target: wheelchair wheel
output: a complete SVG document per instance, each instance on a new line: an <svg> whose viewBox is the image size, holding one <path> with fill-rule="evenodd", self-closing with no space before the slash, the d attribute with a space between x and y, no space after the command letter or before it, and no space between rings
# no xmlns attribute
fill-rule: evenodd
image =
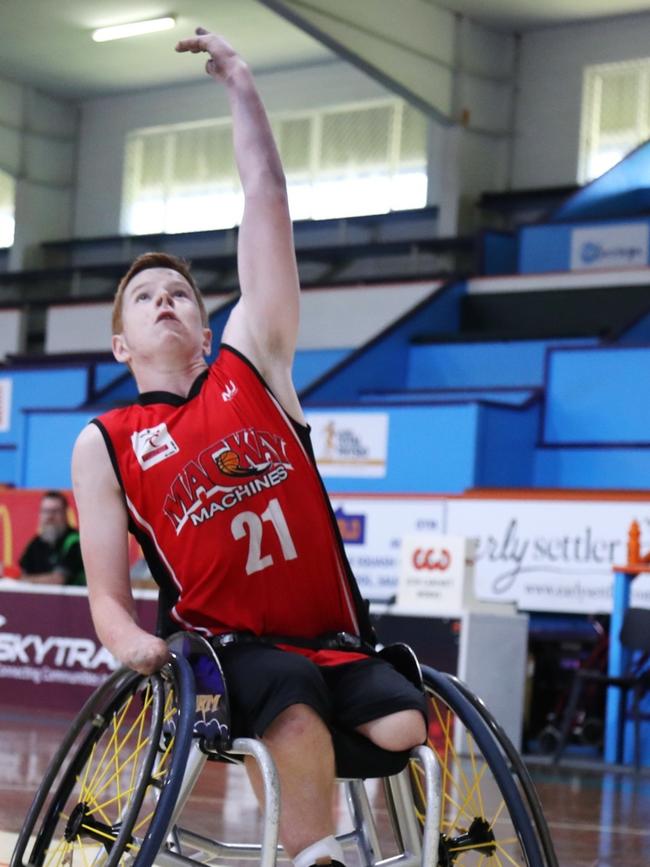
<svg viewBox="0 0 650 867"><path fill-rule="evenodd" d="M422 667L423 679L428 702L428 741L440 765L442 781L442 807L438 867L473 867L505 864L526 867L553 867L554 863L546 858L526 800L502 750L486 722L453 682L447 676L427 667ZM411 777L418 819L423 819L424 789L417 764L412 762Z"/></svg>
<svg viewBox="0 0 650 867"><path fill-rule="evenodd" d="M14 850L10 867L73 867L93 864L108 867L127 863L136 867L150 867L170 825L191 742L195 703L192 672L186 659L174 657L161 674L146 677L124 669L117 672L88 700L54 758L36 795Z"/></svg>
<svg viewBox="0 0 650 867"><path fill-rule="evenodd" d="M463 681L454 676L447 674L446 678L456 687L477 711L488 726L505 756L510 768L511 772L515 777L531 814L546 860L547 867L559 867L550 832L544 816L542 807L533 782L527 768L518 752L503 729L490 712L482 700L471 691Z"/></svg>

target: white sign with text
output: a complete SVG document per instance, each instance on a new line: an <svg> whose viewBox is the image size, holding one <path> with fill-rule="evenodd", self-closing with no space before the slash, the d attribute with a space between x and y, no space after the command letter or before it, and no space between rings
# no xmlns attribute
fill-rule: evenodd
<svg viewBox="0 0 650 867"><path fill-rule="evenodd" d="M388 444L389 417L387 413L371 412L367 413L323 412L306 412L306 419L311 428L311 438L318 467L322 477L382 478L386 475Z"/></svg>
<svg viewBox="0 0 650 867"><path fill-rule="evenodd" d="M650 501L504 500L459 499L448 500L446 532L474 537L477 543L476 555L475 586L477 598L492 601L513 600L520 609L588 613L607 613L612 609L613 566L625 564L629 525L634 519L639 522L643 539L650 539ZM650 576L640 575L632 584L632 604L650 608Z"/></svg>
<svg viewBox="0 0 650 867"><path fill-rule="evenodd" d="M633 222L632 223L602 226L594 226L575 228L571 232L570 270L608 270L620 268L641 267L648 265L650 228L647 223Z"/></svg>
<svg viewBox="0 0 650 867"><path fill-rule="evenodd" d="M11 424L11 410L12 388L12 379L8 377L4 378L0 378L0 432L6 432L10 430Z"/></svg>
<svg viewBox="0 0 650 867"><path fill-rule="evenodd" d="M402 552L398 585L396 610L403 613L438 616L444 613L453 616L458 616L472 605L473 589L470 585L472 577L468 540L462 537L419 533L405 536L402 542Z"/></svg>
<svg viewBox="0 0 650 867"><path fill-rule="evenodd" d="M396 596L400 565L402 541L407 535L420 532L441 533L444 521L444 500L431 498L380 498L348 497L331 494L330 498L345 547L347 556L363 596L374 601L388 601Z"/></svg>

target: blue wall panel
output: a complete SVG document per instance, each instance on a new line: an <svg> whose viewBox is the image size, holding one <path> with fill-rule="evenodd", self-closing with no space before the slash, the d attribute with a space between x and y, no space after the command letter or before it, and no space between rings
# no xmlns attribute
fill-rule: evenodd
<svg viewBox="0 0 650 867"><path fill-rule="evenodd" d="M645 397L643 384L650 381L650 347L612 347L589 350L554 351L550 353L544 432L544 441L550 443L623 443L650 442L650 402Z"/></svg>
<svg viewBox="0 0 650 867"><path fill-rule="evenodd" d="M415 345L410 348L407 388L450 388L539 386L543 383L545 353L549 341L507 341L491 343L454 343Z"/></svg>
<svg viewBox="0 0 650 867"><path fill-rule="evenodd" d="M38 407L77 407L85 401L87 393L88 373L86 367L68 367L60 369L51 369L7 370L5 375L12 379L11 424L9 431L0 432L0 445L18 443L21 437L23 409Z"/></svg>
<svg viewBox="0 0 650 867"><path fill-rule="evenodd" d="M345 358L352 349L328 349L298 350L294 358L293 371L293 381L298 392L305 388Z"/></svg>
<svg viewBox="0 0 650 867"><path fill-rule="evenodd" d="M641 317L628 328L618 339L617 343L630 343L635 344L646 343L650 343L650 312Z"/></svg>
<svg viewBox="0 0 650 867"><path fill-rule="evenodd" d="M536 225L523 227L519 231L519 248L518 269L519 273L540 273L554 271L565 271L569 269L571 235L569 227L558 225Z"/></svg>
<svg viewBox="0 0 650 867"><path fill-rule="evenodd" d="M360 394L359 399L361 404L388 404L397 402L408 405L432 403L442 403L476 401L487 401L515 406L519 406L530 400L536 393L530 389L465 389L438 390L432 389L408 390L404 389L382 393L375 391Z"/></svg>
<svg viewBox="0 0 650 867"><path fill-rule="evenodd" d="M459 326L459 300L465 293L465 283L461 282L443 287L388 329L359 350L354 352L340 365L307 390L302 399L306 406L322 404L335 405L350 401L355 402L360 391L371 388L402 388L406 385L408 359L407 350L410 340L415 334L429 333L433 334L456 331Z"/></svg>
<svg viewBox="0 0 650 867"><path fill-rule="evenodd" d="M478 412L475 403L456 406L390 408L389 412L389 441L386 477L376 479L324 477L326 487L333 492L387 492L400 493L460 492L475 485L475 473Z"/></svg>
<svg viewBox="0 0 650 867"><path fill-rule="evenodd" d="M114 380L122 375L125 369L124 365L114 361L109 361L95 364L94 379L94 385L96 392L109 386Z"/></svg>
<svg viewBox="0 0 650 867"><path fill-rule="evenodd" d="M538 432L540 405L536 403L525 408L481 406L477 452L476 485L480 487L528 487L534 484L535 449Z"/></svg>
<svg viewBox="0 0 650 867"><path fill-rule="evenodd" d="M512 274L517 272L518 245L517 238L514 234L490 230L484 230L480 237L481 251L481 274L488 275Z"/></svg>
<svg viewBox="0 0 650 867"><path fill-rule="evenodd" d="M628 489L647 490L649 486L650 472L650 448L568 448L550 447L537 450L535 460L535 486L543 487L602 489Z"/></svg>
<svg viewBox="0 0 650 867"><path fill-rule="evenodd" d="M6 446L0 449L0 484L14 484L17 477L16 463L17 457L17 449L11 446Z"/></svg>
<svg viewBox="0 0 650 867"><path fill-rule="evenodd" d="M92 415L84 412L29 411L25 413L24 438L17 484L22 487L37 487L71 488L70 462L75 439Z"/></svg>

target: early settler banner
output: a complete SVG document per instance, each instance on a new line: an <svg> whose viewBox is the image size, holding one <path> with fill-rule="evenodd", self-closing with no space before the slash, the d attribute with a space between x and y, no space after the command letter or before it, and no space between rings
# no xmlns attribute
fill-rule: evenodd
<svg viewBox="0 0 650 867"><path fill-rule="evenodd" d="M492 600L513 600L521 610L591 613L611 613L613 566L626 563L628 531L632 520L638 520L646 547L650 550L650 501L556 500L490 500L457 498L448 500L446 512L446 533L476 537L477 542L475 579L475 590L478 598ZM632 584L632 604L650 608L650 576L639 576Z"/></svg>

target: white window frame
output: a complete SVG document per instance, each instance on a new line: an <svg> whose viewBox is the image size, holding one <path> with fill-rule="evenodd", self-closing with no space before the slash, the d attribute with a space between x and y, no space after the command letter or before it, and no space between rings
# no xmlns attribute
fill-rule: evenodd
<svg viewBox="0 0 650 867"><path fill-rule="evenodd" d="M7 194L7 198L4 197L3 190L0 190L0 249L6 249L12 247L14 241L15 231L15 180L13 176L0 168L0 184L4 189Z"/></svg>
<svg viewBox="0 0 650 867"><path fill-rule="evenodd" d="M392 98L354 103L308 111L296 111L272 115L270 119L273 125L294 119L307 119L311 125L310 150L306 162L309 167L300 177L302 207L298 208L298 198L291 206L294 219L314 219L382 212L426 205L427 185L427 168L426 123L425 119L421 159L400 160L401 133L404 102ZM121 231L127 234L146 234L150 232L177 232L216 228L226 228L239 224L243 203L238 177L233 167L233 185L225 184L223 194L214 193L214 205L205 208L212 219L222 221L218 224L185 228L178 218L178 205L174 203L172 172L175 136L193 128L231 127L230 118L133 130L127 137L126 152L135 148L137 152L125 161L121 222ZM327 114L365 111L378 106L392 109L390 140L386 142L386 161L379 171L357 179L333 178L331 171L325 172L321 167L322 123ZM139 224L135 215L136 201L130 205L130 187L138 173L138 144L148 135L166 136L165 168L158 208L159 219L157 223L145 219ZM346 199L350 202L349 213L343 213L341 191L347 183L350 188ZM383 199L372 195L380 186L387 192ZM289 198L292 203L292 176L288 171ZM227 198L219 200L218 195L223 195Z"/></svg>
<svg viewBox="0 0 650 867"><path fill-rule="evenodd" d="M588 66L584 69L578 172L578 182L584 184L602 175L631 151L650 137L650 57L626 61ZM628 72L637 73L637 98L634 124L615 131L602 131L601 126L602 93L603 83L608 77ZM606 156L608 150L612 153Z"/></svg>

